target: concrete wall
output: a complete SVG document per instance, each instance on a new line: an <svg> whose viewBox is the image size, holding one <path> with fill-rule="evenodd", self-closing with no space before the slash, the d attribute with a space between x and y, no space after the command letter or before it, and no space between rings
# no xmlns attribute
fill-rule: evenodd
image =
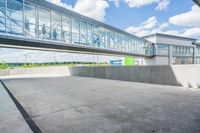
<svg viewBox="0 0 200 133"><path fill-rule="evenodd" d="M122 66L102 67L79 67L69 68L72 76L77 76L90 77L101 78L119 80L149 83L167 85L172 85L188 87L200 88L200 65L178 65L174 66L126 66L120 67Z"/></svg>
<svg viewBox="0 0 200 133"><path fill-rule="evenodd" d="M16 75L27 75L42 74L55 74L70 75L68 67L64 66L60 66L62 67L46 67L30 68L24 68L14 69L0 70L0 76Z"/></svg>
<svg viewBox="0 0 200 133"><path fill-rule="evenodd" d="M37 74L57 74L70 76L77 76L90 77L108 79L120 80L138 82L151 83L155 84L170 85L182 86L187 87L200 88L200 65L187 65L161 66L156 65L154 66L122 66L100 67L65 67L67 66L61 67L46 67L34 68L20 69L0 70L0 76L11 75L25 75L32 74L30 75Z"/></svg>

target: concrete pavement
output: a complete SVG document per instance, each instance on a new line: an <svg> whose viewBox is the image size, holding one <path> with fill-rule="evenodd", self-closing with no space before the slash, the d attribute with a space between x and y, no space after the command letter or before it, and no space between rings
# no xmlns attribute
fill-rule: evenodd
<svg viewBox="0 0 200 133"><path fill-rule="evenodd" d="M0 82L0 133L32 133L32 132L26 123L19 111L12 100L9 96L5 89L4 88Z"/></svg>
<svg viewBox="0 0 200 133"><path fill-rule="evenodd" d="M39 78L5 79L3 80L6 85L26 110L37 125L44 133L200 133L200 93L199 89L190 89L171 86L166 86L129 82L100 79L77 77L57 77L53 78Z"/></svg>

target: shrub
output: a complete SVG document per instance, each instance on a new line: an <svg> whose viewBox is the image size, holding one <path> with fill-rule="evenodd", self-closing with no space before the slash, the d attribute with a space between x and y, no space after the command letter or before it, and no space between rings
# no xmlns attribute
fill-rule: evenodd
<svg viewBox="0 0 200 133"><path fill-rule="evenodd" d="M9 66L6 62L2 61L4 62L0 62L0 69L8 69L9 67Z"/></svg>

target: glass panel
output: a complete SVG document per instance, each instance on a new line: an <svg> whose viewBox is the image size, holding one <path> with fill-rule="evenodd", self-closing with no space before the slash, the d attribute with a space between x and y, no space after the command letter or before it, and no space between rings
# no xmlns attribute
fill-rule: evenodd
<svg viewBox="0 0 200 133"><path fill-rule="evenodd" d="M7 0L7 11L8 17L9 19L13 19L22 21L23 19L23 13L22 15L23 9L23 1L21 0Z"/></svg>
<svg viewBox="0 0 200 133"><path fill-rule="evenodd" d="M100 40L99 33L100 31L98 26L94 26L94 31L93 42L95 47L100 47Z"/></svg>
<svg viewBox="0 0 200 133"><path fill-rule="evenodd" d="M72 27L72 43L79 44L80 43L79 38L79 21L74 19L73 18Z"/></svg>
<svg viewBox="0 0 200 133"><path fill-rule="evenodd" d="M100 40L100 46L101 48L105 48L106 47L105 44L106 30L106 29L101 27L100 30L100 38L99 36Z"/></svg>
<svg viewBox="0 0 200 133"><path fill-rule="evenodd" d="M42 39L50 39L50 11L43 9L40 8L39 11L39 38Z"/></svg>
<svg viewBox="0 0 200 133"><path fill-rule="evenodd" d="M92 46L93 44L93 25L91 24L87 24L87 40L88 42L87 43Z"/></svg>
<svg viewBox="0 0 200 133"><path fill-rule="evenodd" d="M25 10L24 14L25 16L24 15L25 22L24 29L26 30L24 30L26 38L27 37L33 38L37 37L36 21L36 17L37 9L36 7L28 3L25 3L25 7L24 11Z"/></svg>
<svg viewBox="0 0 200 133"><path fill-rule="evenodd" d="M200 56L200 46L197 46L196 52L197 56Z"/></svg>
<svg viewBox="0 0 200 133"><path fill-rule="evenodd" d="M0 3L0 32L5 32L5 0L1 0Z"/></svg>
<svg viewBox="0 0 200 133"><path fill-rule="evenodd" d="M5 18L0 17L0 32L5 32Z"/></svg>
<svg viewBox="0 0 200 133"><path fill-rule="evenodd" d="M0 17L5 17L5 0L0 0Z"/></svg>
<svg viewBox="0 0 200 133"><path fill-rule="evenodd" d="M123 34L122 40L122 44L125 48L124 47L126 53L127 51L128 53L128 46L125 42L125 36Z"/></svg>
<svg viewBox="0 0 200 133"><path fill-rule="evenodd" d="M168 45L159 44L155 46L157 46L157 55L168 55Z"/></svg>
<svg viewBox="0 0 200 133"><path fill-rule="evenodd" d="M110 48L113 49L115 48L115 33L112 31L110 31Z"/></svg>
<svg viewBox="0 0 200 133"><path fill-rule="evenodd" d="M23 25L23 22L16 20L11 19L7 19L7 32L8 34L12 34L16 35L23 36L23 27L22 29Z"/></svg>
<svg viewBox="0 0 200 133"><path fill-rule="evenodd" d="M72 26L71 22L71 18L64 16L61 18L63 19L62 22L62 31L63 29L62 34L62 38L65 42L70 43L71 43L71 27L72 29L71 25Z"/></svg>
<svg viewBox="0 0 200 133"><path fill-rule="evenodd" d="M61 40L61 15L57 13L53 12L51 14L51 39L54 40Z"/></svg>
<svg viewBox="0 0 200 133"><path fill-rule="evenodd" d="M173 46L173 56L193 56L193 51L194 53L193 47L189 47L179 46Z"/></svg>
<svg viewBox="0 0 200 133"><path fill-rule="evenodd" d="M82 44L86 44L87 42L87 23L85 22L81 22L80 25L80 43Z"/></svg>

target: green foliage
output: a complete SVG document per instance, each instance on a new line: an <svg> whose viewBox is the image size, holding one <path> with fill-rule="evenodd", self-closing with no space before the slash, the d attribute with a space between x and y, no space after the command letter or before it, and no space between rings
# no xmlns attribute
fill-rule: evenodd
<svg viewBox="0 0 200 133"><path fill-rule="evenodd" d="M0 63L0 69L8 69L9 67L9 65L5 62L4 61Z"/></svg>
<svg viewBox="0 0 200 133"><path fill-rule="evenodd" d="M23 68L30 68L39 67L41 65L38 64L28 63L21 66Z"/></svg>
<svg viewBox="0 0 200 133"><path fill-rule="evenodd" d="M95 63L97 62L77 62L73 61L71 62L56 62L40 63L24 63L26 64L22 63L10 63L8 64L9 68L13 69L16 68L29 68L44 67L49 67L64 66L72 67L79 66L108 66L109 64L105 62Z"/></svg>

